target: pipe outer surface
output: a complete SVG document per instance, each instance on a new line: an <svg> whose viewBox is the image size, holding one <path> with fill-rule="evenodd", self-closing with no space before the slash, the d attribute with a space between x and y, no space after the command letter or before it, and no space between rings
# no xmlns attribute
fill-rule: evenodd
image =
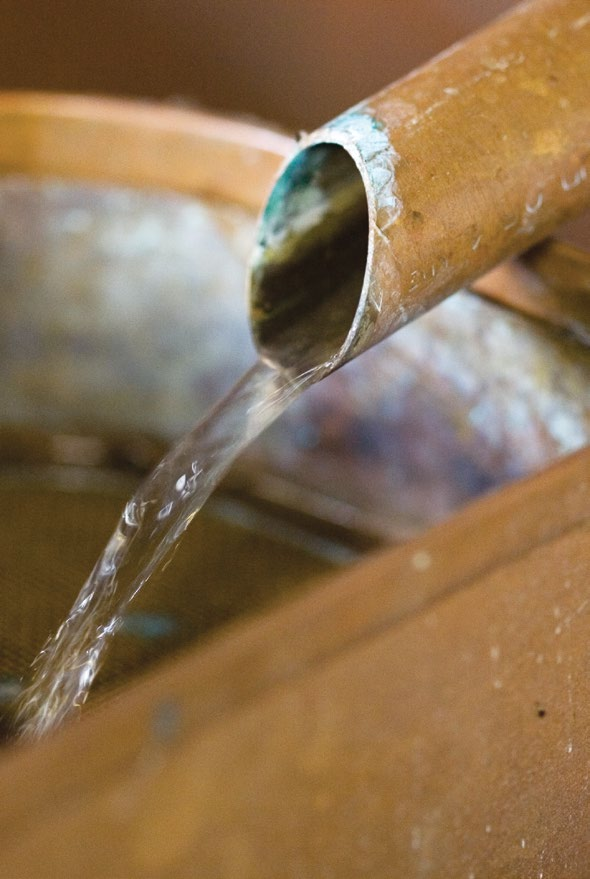
<svg viewBox="0 0 590 879"><path fill-rule="evenodd" d="M295 158L323 144L342 146L354 162L363 182L368 211L366 263L353 308L344 317L345 323L322 352L327 372L349 360L511 255L522 252L551 233L560 222L590 204L590 7L587 0L529 0L479 33L450 48L423 67L346 112L304 139ZM292 250L278 257L266 254L268 207L253 264L251 291L251 320L256 343L267 358L281 365L290 365L288 333L273 334L274 301L265 290L265 273L272 261L292 259ZM295 332L305 332L305 319L292 322Z"/></svg>

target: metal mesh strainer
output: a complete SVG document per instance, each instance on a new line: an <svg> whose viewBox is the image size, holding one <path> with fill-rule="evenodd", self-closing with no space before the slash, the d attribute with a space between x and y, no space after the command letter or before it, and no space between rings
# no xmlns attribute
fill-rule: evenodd
<svg viewBox="0 0 590 879"><path fill-rule="evenodd" d="M331 568L337 559L336 547L332 557L329 542L315 541L296 527L279 521L227 494L219 494L192 526L166 570L154 578L138 596L111 648L97 683L97 694L122 684L128 677L237 615L256 610L314 574ZM108 537L135 482L130 476L106 470L90 471L68 468L6 468L0 475L0 713L8 726L12 703L28 673L33 658L64 617Z"/></svg>
<svg viewBox="0 0 590 879"><path fill-rule="evenodd" d="M65 616L113 528L140 475L156 463L170 439L185 431L227 390L253 359L242 295L244 262L252 237L253 215L237 207L177 195L14 176L0 180L0 471L0 712L6 725L10 707L36 653ZM333 563L340 552L335 542L312 539L313 533L226 493L216 497L196 520L169 566L137 597L96 684L97 693L121 684L133 673L238 614L255 609Z"/></svg>

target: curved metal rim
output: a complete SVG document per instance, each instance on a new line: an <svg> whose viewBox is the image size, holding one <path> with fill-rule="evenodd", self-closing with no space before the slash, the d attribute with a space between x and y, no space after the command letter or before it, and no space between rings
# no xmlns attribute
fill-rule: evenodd
<svg viewBox="0 0 590 879"><path fill-rule="evenodd" d="M254 123L232 119L202 111L164 104L151 104L133 100L46 93L0 92L0 172L106 181L137 187L153 187L209 195L254 209L260 208L281 163L293 148L293 140L286 135Z"/></svg>

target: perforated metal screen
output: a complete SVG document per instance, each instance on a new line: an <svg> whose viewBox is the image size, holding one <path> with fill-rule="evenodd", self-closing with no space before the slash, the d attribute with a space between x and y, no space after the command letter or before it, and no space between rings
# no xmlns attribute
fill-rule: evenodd
<svg viewBox="0 0 590 879"><path fill-rule="evenodd" d="M312 576L333 566L328 553L298 532L226 496L218 495L192 525L166 570L152 579L135 601L119 634L115 636L92 697L124 683L129 677L165 655L171 654L232 617L258 609ZM116 473L63 468L12 468L0 474L0 712L5 729L10 725L11 706L38 650L63 619L115 524L124 503L133 489L134 480Z"/></svg>

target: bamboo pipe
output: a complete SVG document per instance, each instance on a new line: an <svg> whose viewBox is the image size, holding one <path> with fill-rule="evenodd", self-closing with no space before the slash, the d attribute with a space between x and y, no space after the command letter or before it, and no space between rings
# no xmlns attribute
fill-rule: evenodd
<svg viewBox="0 0 590 879"><path fill-rule="evenodd" d="M276 182L262 216L250 268L251 325L258 350L269 361L284 368L317 367L318 378L356 356L507 257L523 251L547 236L560 222L590 203L590 8L587 0L531 0L414 72L305 137Z"/></svg>

